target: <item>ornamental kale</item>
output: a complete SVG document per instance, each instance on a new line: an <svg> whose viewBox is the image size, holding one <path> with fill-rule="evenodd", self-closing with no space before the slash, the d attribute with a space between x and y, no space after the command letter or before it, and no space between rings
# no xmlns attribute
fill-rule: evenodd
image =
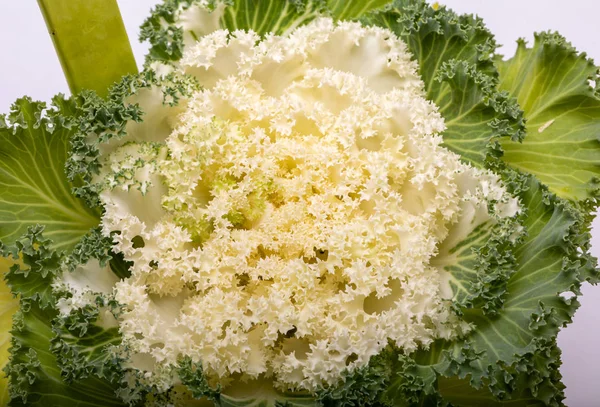
<svg viewBox="0 0 600 407"><path fill-rule="evenodd" d="M532 47L520 41L516 56L504 61L497 53L494 39L481 20L416 0L343 1L339 0L164 0L143 25L141 38L152 43L144 71L123 77L104 98L90 90L54 99L51 107L24 97L0 121L0 252L5 258L5 280L16 300L4 293L5 322L14 312L6 372L11 405L144 406L218 405L223 406L482 406L560 406L564 397L556 335L575 313L581 283L599 281L596 261L589 253L590 227L600 190L600 94L595 87L599 69L557 33L538 33Z"/></svg>

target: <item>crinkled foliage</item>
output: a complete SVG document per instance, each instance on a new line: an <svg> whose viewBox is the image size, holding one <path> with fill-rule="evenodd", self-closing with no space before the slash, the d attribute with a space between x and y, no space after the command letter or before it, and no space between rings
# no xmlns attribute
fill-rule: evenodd
<svg viewBox="0 0 600 407"><path fill-rule="evenodd" d="M533 46L529 47L521 40L514 58L507 61L496 60L501 74L499 88L508 92L515 97L527 117L527 136L521 145L505 144L505 161L515 168L533 174L545 184L557 195L568 200L594 205L599 193L600 157L599 121L595 120L600 111L600 103L597 89L598 69L586 55L579 53L558 33L544 32L536 35Z"/></svg>
<svg viewBox="0 0 600 407"><path fill-rule="evenodd" d="M379 1L295 0L281 2L168 0L158 6L142 28L142 39L152 42L146 71L117 83L105 100L86 92L68 101L57 97L54 109L22 98L0 125L0 249L10 262L5 278L20 307L13 320L8 378L12 405L94 405L435 406L560 406L564 397L556 335L574 315L582 282L598 282L597 262L589 253L590 226L598 192L600 98L590 83L597 80L597 67L556 33L539 33L531 48L521 41L516 56L505 61L496 55L496 41L480 19L414 0ZM402 254L407 263L423 265L394 281L400 263L393 262L389 225L403 225L399 247L420 248ZM454 172L436 172L431 191L418 185L436 165L419 158L425 151ZM355 263L343 248L355 221L368 232L353 235ZM378 138L388 115L398 121L389 136ZM411 280L429 288L428 302L422 300ZM420 223L422 229L406 228L406 218ZM344 311L338 320L324 305ZM420 304L423 310L401 323ZM287 267L284 280L274 271ZM342 20L359 20L361 29Z"/></svg>

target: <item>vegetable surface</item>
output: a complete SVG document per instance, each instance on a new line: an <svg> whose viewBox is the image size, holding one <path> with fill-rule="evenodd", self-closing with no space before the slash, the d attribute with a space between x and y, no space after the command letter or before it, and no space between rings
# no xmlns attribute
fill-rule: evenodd
<svg viewBox="0 0 600 407"><path fill-rule="evenodd" d="M57 96L51 108L24 98L0 122L0 250L7 259L6 281L20 304L13 321L8 377L11 405L149 405L256 405L335 406L490 405L559 406L563 398L556 335L575 313L580 284L599 280L595 260L589 253L590 226L598 195L600 101L593 84L599 70L557 33L540 33L531 47L521 42L515 58L501 61L492 35L480 20L415 0L352 2L306 0L282 2L169 0L158 6L142 28L142 37L152 43L144 72L122 78L103 99L87 90L67 100Z"/></svg>

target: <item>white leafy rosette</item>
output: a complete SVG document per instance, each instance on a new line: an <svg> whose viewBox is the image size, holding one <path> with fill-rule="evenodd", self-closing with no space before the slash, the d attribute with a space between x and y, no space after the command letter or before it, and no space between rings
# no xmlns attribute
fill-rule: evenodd
<svg viewBox="0 0 600 407"><path fill-rule="evenodd" d="M116 299L125 307L118 323L125 342L136 354L133 366L149 371L176 364L183 356L201 364L206 376L225 385L232 377L272 379L280 388L313 390L337 383L344 373L364 366L390 343L408 353L439 339L454 339L470 329L452 310L450 282L439 247L445 242L459 242L479 225L517 215L519 202L509 195L496 174L469 166L442 145L444 123L435 105L425 99L424 87L405 44L388 30L319 18L285 36L259 36L251 32L216 30L189 47L176 69L196 77L203 89L163 115L155 114L137 132L103 147L103 170L96 180L102 184L103 233L114 238L116 250L133 263L130 277L116 284ZM145 103L162 95L148 89ZM175 129L167 134L155 130L166 126Z"/></svg>

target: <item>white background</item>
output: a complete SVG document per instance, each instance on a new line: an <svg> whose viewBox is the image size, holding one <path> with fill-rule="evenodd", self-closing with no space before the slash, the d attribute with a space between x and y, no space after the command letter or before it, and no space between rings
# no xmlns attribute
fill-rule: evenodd
<svg viewBox="0 0 600 407"><path fill-rule="evenodd" d="M0 112L7 112L11 103L17 98L26 95L38 100L48 100L59 91L68 94L68 88L36 2L32 0L22 0L16 1L0 0ZM523 37L532 41L534 31L557 30L567 37L579 50L583 50L600 62L600 3L596 0L472 0L445 0L440 2L462 13L475 13L480 15L495 35L499 44L505 44L500 52L507 56L514 54L516 38ZM585 286L580 308L572 324L559 335L559 344L563 352L563 372L567 398L566 402L569 407L600 407L600 287ZM157 0L118 0L138 63L140 67L148 46L137 43L138 28ZM596 256L600 256L600 221L596 220L592 252Z"/></svg>

